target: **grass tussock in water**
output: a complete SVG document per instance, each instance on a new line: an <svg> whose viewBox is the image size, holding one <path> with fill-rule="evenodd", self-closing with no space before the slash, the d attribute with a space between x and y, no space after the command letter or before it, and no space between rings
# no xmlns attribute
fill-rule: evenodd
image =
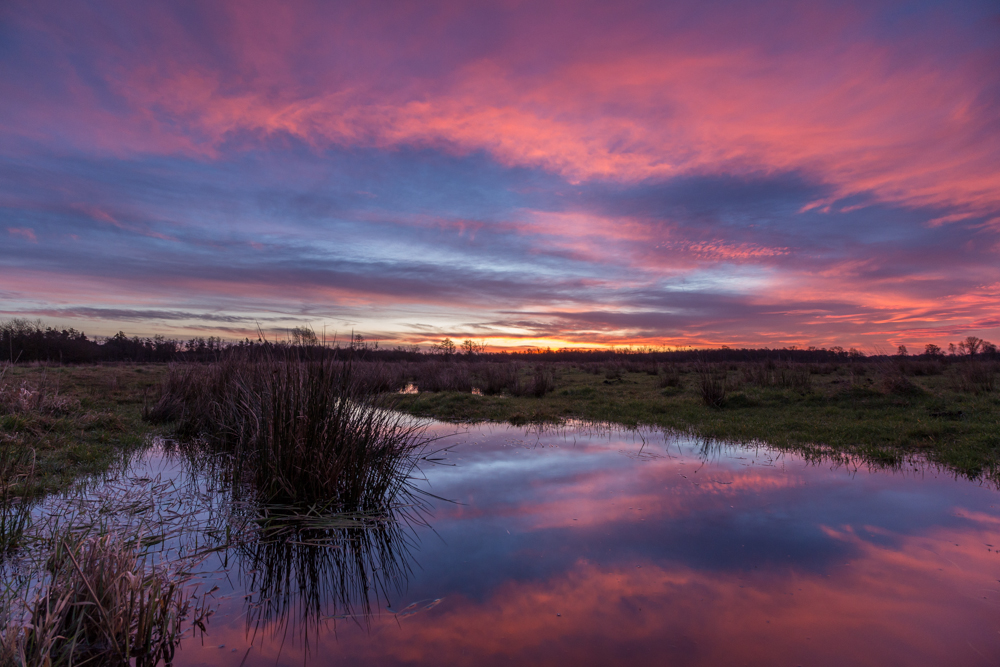
<svg viewBox="0 0 1000 667"><path fill-rule="evenodd" d="M410 418L392 410L391 395L380 393L381 375L372 380L376 368L363 368L329 359L314 361L272 356L259 358L233 358L205 367L190 367L169 373L160 397L146 415L153 421L176 421L179 434L204 437L213 448L231 454L235 468L250 476L254 488L267 502L322 503L337 511L378 511L405 486L415 462L414 453L423 445L422 428Z"/></svg>

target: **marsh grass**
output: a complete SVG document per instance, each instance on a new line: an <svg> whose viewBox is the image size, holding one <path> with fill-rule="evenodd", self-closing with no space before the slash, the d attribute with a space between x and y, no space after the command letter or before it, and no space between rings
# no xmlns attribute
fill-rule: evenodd
<svg viewBox="0 0 1000 667"><path fill-rule="evenodd" d="M30 498L26 497L26 492L34 475L34 452L10 442L0 442L0 563L8 555L22 545L24 533L30 521L31 505Z"/></svg>
<svg viewBox="0 0 1000 667"><path fill-rule="evenodd" d="M506 395L520 397L541 397L556 389L556 364L546 363L536 364L532 367L518 362L494 362L454 361L432 361L414 364L406 364L406 375L420 392L439 393L443 392L476 393L486 396Z"/></svg>
<svg viewBox="0 0 1000 667"><path fill-rule="evenodd" d="M742 380L746 384L762 388L772 388L777 387L807 392L811 390L811 372L809 367L801 364L796 365L778 362L769 359L763 362L752 362L742 365Z"/></svg>
<svg viewBox="0 0 1000 667"><path fill-rule="evenodd" d="M165 568L145 566L134 543L113 534L97 535L74 540L71 534L57 535L46 566L47 578L27 604L30 621L19 627L9 624L1 639L5 663L14 665L153 665L171 661L175 648L183 633L182 624L192 610L192 599L181 581Z"/></svg>
<svg viewBox="0 0 1000 667"><path fill-rule="evenodd" d="M871 363L874 377L873 381L874 389L886 394L901 396L922 396L925 391L909 379L906 374L911 370L905 363L899 360L886 357Z"/></svg>
<svg viewBox="0 0 1000 667"><path fill-rule="evenodd" d="M264 502L283 502L314 505L321 503L333 511L377 511L403 490L415 465L417 452L426 444L421 425L402 413L393 411L393 396L379 392L352 364L329 359L314 361L271 356L255 358L232 358L209 366L181 369L168 375L158 400L146 416L153 421L175 420L180 434L202 436L209 445L232 456L234 468L253 478L253 486Z"/></svg>
<svg viewBox="0 0 1000 667"><path fill-rule="evenodd" d="M35 462L35 453L13 437L0 432L0 562L22 545L24 532L30 521L31 503L28 497L30 482L34 478ZM3 363L0 367L0 414L21 408L22 393L18 391L15 399L4 380L9 365Z"/></svg>
<svg viewBox="0 0 1000 667"><path fill-rule="evenodd" d="M21 525L19 542L0 566L4 586L0 594L0 665L153 665L170 662L188 624L202 628L211 611L192 583L193 571L217 546L192 532L192 526L205 524L196 510L181 511L189 502L189 493L157 478L134 477L125 458L105 478L81 480L71 490L40 500Z"/></svg>
<svg viewBox="0 0 1000 667"><path fill-rule="evenodd" d="M662 365L658 370L658 377L657 386L661 388L677 388L681 386L681 376L677 365L673 364Z"/></svg>
<svg viewBox="0 0 1000 667"><path fill-rule="evenodd" d="M522 393L513 395L530 395L539 398L550 392L554 391L556 384L555 378L553 370L542 364L537 364L530 380L522 389Z"/></svg>
<svg viewBox="0 0 1000 667"><path fill-rule="evenodd" d="M483 394L488 396L499 395L506 393L518 395L521 387L520 370L520 365L514 362L509 363L484 363L476 364L473 369L477 385Z"/></svg>
<svg viewBox="0 0 1000 667"><path fill-rule="evenodd" d="M609 381L619 381L623 380L626 371L622 363L612 362L604 366L603 371L605 379Z"/></svg>
<svg viewBox="0 0 1000 667"><path fill-rule="evenodd" d="M955 387L958 391L975 394L983 394L995 391L997 387L998 363L976 359L969 359L958 365L955 377Z"/></svg>
<svg viewBox="0 0 1000 667"><path fill-rule="evenodd" d="M708 364L701 364L698 369L701 396L704 404L711 408L721 409L725 406L728 388L728 370L723 366Z"/></svg>
<svg viewBox="0 0 1000 667"><path fill-rule="evenodd" d="M625 426L648 425L738 443L766 442L775 447L865 457L876 465L897 463L910 455L920 455L964 477L1000 481L1000 436L996 426L1000 413L1000 397L996 390L975 392L971 383L962 384L961 375L968 359L939 360L853 360L820 364L788 363L794 373L810 376L809 391L795 390L796 383L765 380L767 387L746 381L744 369L750 362L710 365L714 372L695 362L673 364L655 378L643 372L623 373L621 381L606 381L602 363L577 364L562 370L557 389L542 399L511 397L468 397L448 393L402 397L402 408L416 415L463 422L487 420L518 424L563 422L574 419L621 424ZM721 392L723 367L727 377L723 407L709 406L702 397L702 371L717 383L715 397ZM886 383L878 362L890 363L890 372L918 388L895 389ZM663 377L668 374L675 386L662 387Z"/></svg>
<svg viewBox="0 0 1000 667"><path fill-rule="evenodd" d="M34 469L28 485L22 478L16 495L30 499L43 493L66 488L77 476L98 473L105 469L120 451L140 446L149 434L150 427L140 421L140 409L144 390L154 379L158 369L96 367L78 368L51 366L13 366L0 364L0 446L32 453ZM109 389L109 373L120 377L114 390Z"/></svg>
<svg viewBox="0 0 1000 667"><path fill-rule="evenodd" d="M464 393L470 393L473 389L473 378L468 364L451 362L431 362L412 365L410 372L414 383L421 392L433 392L452 391Z"/></svg>
<svg viewBox="0 0 1000 667"><path fill-rule="evenodd" d="M5 380L11 364L2 364L0 368L0 415L24 415L34 413L59 416L67 414L80 406L79 400L65 395L60 395L58 383L52 384L45 382L35 384L23 379L19 382Z"/></svg>

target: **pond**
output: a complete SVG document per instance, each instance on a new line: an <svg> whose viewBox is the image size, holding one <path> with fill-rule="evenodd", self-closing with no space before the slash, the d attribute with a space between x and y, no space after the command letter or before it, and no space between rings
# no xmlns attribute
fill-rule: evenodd
<svg viewBox="0 0 1000 667"><path fill-rule="evenodd" d="M1000 658L1000 501L997 490L915 462L893 471L870 470L853 462L812 462L767 448L718 445L652 431L624 431L577 425L543 431L487 424L463 427L433 423L435 461L423 461L418 488L430 494L418 506L398 509L399 523L356 530L343 542L318 548L306 540L217 551L201 564L200 584L217 608L204 633L185 639L174 658L177 665L292 665L315 664L419 665L844 665L994 665ZM201 503L197 515L218 533L221 502L210 480L183 457L154 447L119 477L118 484L200 490L184 501Z"/></svg>

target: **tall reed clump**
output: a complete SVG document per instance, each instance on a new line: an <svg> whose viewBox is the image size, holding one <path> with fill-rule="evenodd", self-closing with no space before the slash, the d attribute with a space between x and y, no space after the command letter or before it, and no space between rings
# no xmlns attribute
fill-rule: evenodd
<svg viewBox="0 0 1000 667"><path fill-rule="evenodd" d="M415 452L424 444L423 429L406 416L391 410L391 398L379 393L350 365L331 360L301 360L275 357L233 358L203 368L179 371L182 375L166 380L160 399L148 413L153 421L176 416L180 433L203 436L210 444L231 456L235 471L241 471L264 501L318 504L337 511L379 511L408 485L415 462Z"/></svg>
<svg viewBox="0 0 1000 667"><path fill-rule="evenodd" d="M530 395L539 398L555 389L555 380L553 372L540 363L535 369L530 380L519 388L521 392L514 395Z"/></svg>
<svg viewBox="0 0 1000 667"><path fill-rule="evenodd" d="M235 369L235 364L223 362L209 367L190 365L186 366L172 365L161 385L158 398L153 405L143 405L143 419L155 423L175 422L177 427L178 434L184 437L194 437L212 429L217 417L211 403L212 397L223 395L231 380L231 376Z"/></svg>
<svg viewBox="0 0 1000 667"><path fill-rule="evenodd" d="M8 617L0 636L0 665L35 667L84 664L146 667L170 662L182 634L182 624L194 607L182 581L164 568L147 566L139 555L134 541L108 534L75 538L68 533L53 537L53 548L46 564L46 574L30 598L21 602L31 621L22 623Z"/></svg>
<svg viewBox="0 0 1000 667"><path fill-rule="evenodd" d="M718 366L703 364L698 369L702 399L706 406L714 408L721 408L725 405L727 394L727 369L723 366Z"/></svg>

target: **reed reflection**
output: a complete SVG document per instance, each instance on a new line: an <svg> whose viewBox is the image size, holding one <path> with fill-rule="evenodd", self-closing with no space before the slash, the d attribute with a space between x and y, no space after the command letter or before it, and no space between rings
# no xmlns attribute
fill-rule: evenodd
<svg viewBox="0 0 1000 667"><path fill-rule="evenodd" d="M219 571L232 575L233 586L243 599L247 638L252 643L263 632L265 637L297 638L307 652L310 638L343 620L367 629L376 614L406 589L418 540L417 529L426 525L430 509L427 495L415 488L416 460L398 467L398 476L378 503L367 502L362 508L321 500L311 503L275 503L270 493L259 489L255 474L247 472L244 461L203 442L173 444L185 458L191 483L215 498L214 505L224 514L225 548L219 551Z"/></svg>
<svg viewBox="0 0 1000 667"><path fill-rule="evenodd" d="M257 529L244 536L231 552L242 588L246 591L247 628L255 633L266 626L279 635L291 627L300 629L305 636L326 622L349 619L366 627L372 615L391 604L393 595L404 592L411 571L412 553L417 541L413 523L423 519L404 508L394 508L380 517L340 515L323 518L286 515L287 508L271 508L260 520Z"/></svg>

